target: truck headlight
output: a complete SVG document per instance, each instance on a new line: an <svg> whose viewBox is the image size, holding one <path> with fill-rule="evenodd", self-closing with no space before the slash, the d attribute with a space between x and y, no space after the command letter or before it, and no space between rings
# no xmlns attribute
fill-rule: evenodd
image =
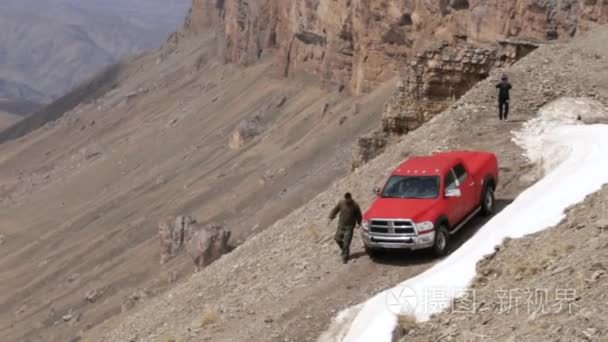
<svg viewBox="0 0 608 342"><path fill-rule="evenodd" d="M369 231L369 225L370 227L369 221L363 220L362 223L362 227L364 231Z"/></svg>
<svg viewBox="0 0 608 342"><path fill-rule="evenodd" d="M421 222L416 224L416 229L419 235L420 234L425 234L430 232L433 231L434 227L434 226L433 222L429 221L424 221L426 222Z"/></svg>

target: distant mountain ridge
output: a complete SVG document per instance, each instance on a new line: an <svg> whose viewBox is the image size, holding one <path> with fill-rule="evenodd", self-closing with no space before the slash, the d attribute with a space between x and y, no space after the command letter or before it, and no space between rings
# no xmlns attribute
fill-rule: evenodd
<svg viewBox="0 0 608 342"><path fill-rule="evenodd" d="M0 4L0 42L0 98L13 103L48 103L62 95L106 66L115 63L123 57L158 47L167 35L176 29L182 21L190 5L190 0L181 0L166 2L159 0L132 0L126 1L104 0L3 0Z"/></svg>

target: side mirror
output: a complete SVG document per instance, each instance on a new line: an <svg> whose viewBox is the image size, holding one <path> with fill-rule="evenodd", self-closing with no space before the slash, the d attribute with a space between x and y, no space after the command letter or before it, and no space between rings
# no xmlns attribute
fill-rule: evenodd
<svg viewBox="0 0 608 342"><path fill-rule="evenodd" d="M458 188L453 188L455 189L451 189L447 190L445 196L449 198L457 198L462 196L461 190Z"/></svg>
<svg viewBox="0 0 608 342"><path fill-rule="evenodd" d="M373 190L374 194L378 195L379 196L381 192L381 188L379 187L375 187Z"/></svg>

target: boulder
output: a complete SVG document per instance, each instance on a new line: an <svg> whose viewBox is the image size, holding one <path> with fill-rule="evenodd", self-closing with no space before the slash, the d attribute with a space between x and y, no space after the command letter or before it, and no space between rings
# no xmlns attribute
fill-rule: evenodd
<svg viewBox="0 0 608 342"><path fill-rule="evenodd" d="M143 289L137 289L132 293L128 296L124 297L122 302L121 305L121 312L125 312L131 309L137 305L145 301L148 297L148 293Z"/></svg>
<svg viewBox="0 0 608 342"><path fill-rule="evenodd" d="M232 232L219 225L211 225L209 226L193 229L187 232L186 248L195 265L196 271L198 271L220 258L224 254L228 253L230 251L229 240Z"/></svg>
<svg viewBox="0 0 608 342"><path fill-rule="evenodd" d="M261 121L259 116L255 116L255 117L244 120L240 122L235 130L231 135L228 145L231 149L239 149L252 139L258 135L262 133Z"/></svg>
<svg viewBox="0 0 608 342"><path fill-rule="evenodd" d="M85 294L85 300L91 303L93 303L103 295L103 289L92 289Z"/></svg>
<svg viewBox="0 0 608 342"><path fill-rule="evenodd" d="M161 264L165 263L179 254L181 250L185 248L192 259L195 265L197 271L218 259L224 254L230 251L229 240L231 235L230 231L219 225L202 226L196 222L196 220L189 216L177 216L173 223L163 222L159 223L159 234L161 246Z"/></svg>
<svg viewBox="0 0 608 342"><path fill-rule="evenodd" d="M161 249L160 265L164 264L168 261L173 258L179 253L183 246L185 238L184 232L188 229L189 226L195 222L191 217L185 216L178 216L172 223L164 221L159 224L159 234Z"/></svg>

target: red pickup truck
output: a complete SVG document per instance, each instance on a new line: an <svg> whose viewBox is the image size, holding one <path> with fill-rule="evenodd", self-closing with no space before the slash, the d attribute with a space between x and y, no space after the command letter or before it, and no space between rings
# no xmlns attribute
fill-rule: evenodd
<svg viewBox="0 0 608 342"><path fill-rule="evenodd" d="M401 164L391 175L383 188L375 188L377 198L363 216L362 236L366 250L371 257L382 249L432 249L435 255L442 256L447 253L451 235L457 232L466 222L477 214L490 215L494 209L494 193L498 180L498 168L496 156L492 153L472 151L455 151L435 154L430 156L410 158Z"/></svg>

